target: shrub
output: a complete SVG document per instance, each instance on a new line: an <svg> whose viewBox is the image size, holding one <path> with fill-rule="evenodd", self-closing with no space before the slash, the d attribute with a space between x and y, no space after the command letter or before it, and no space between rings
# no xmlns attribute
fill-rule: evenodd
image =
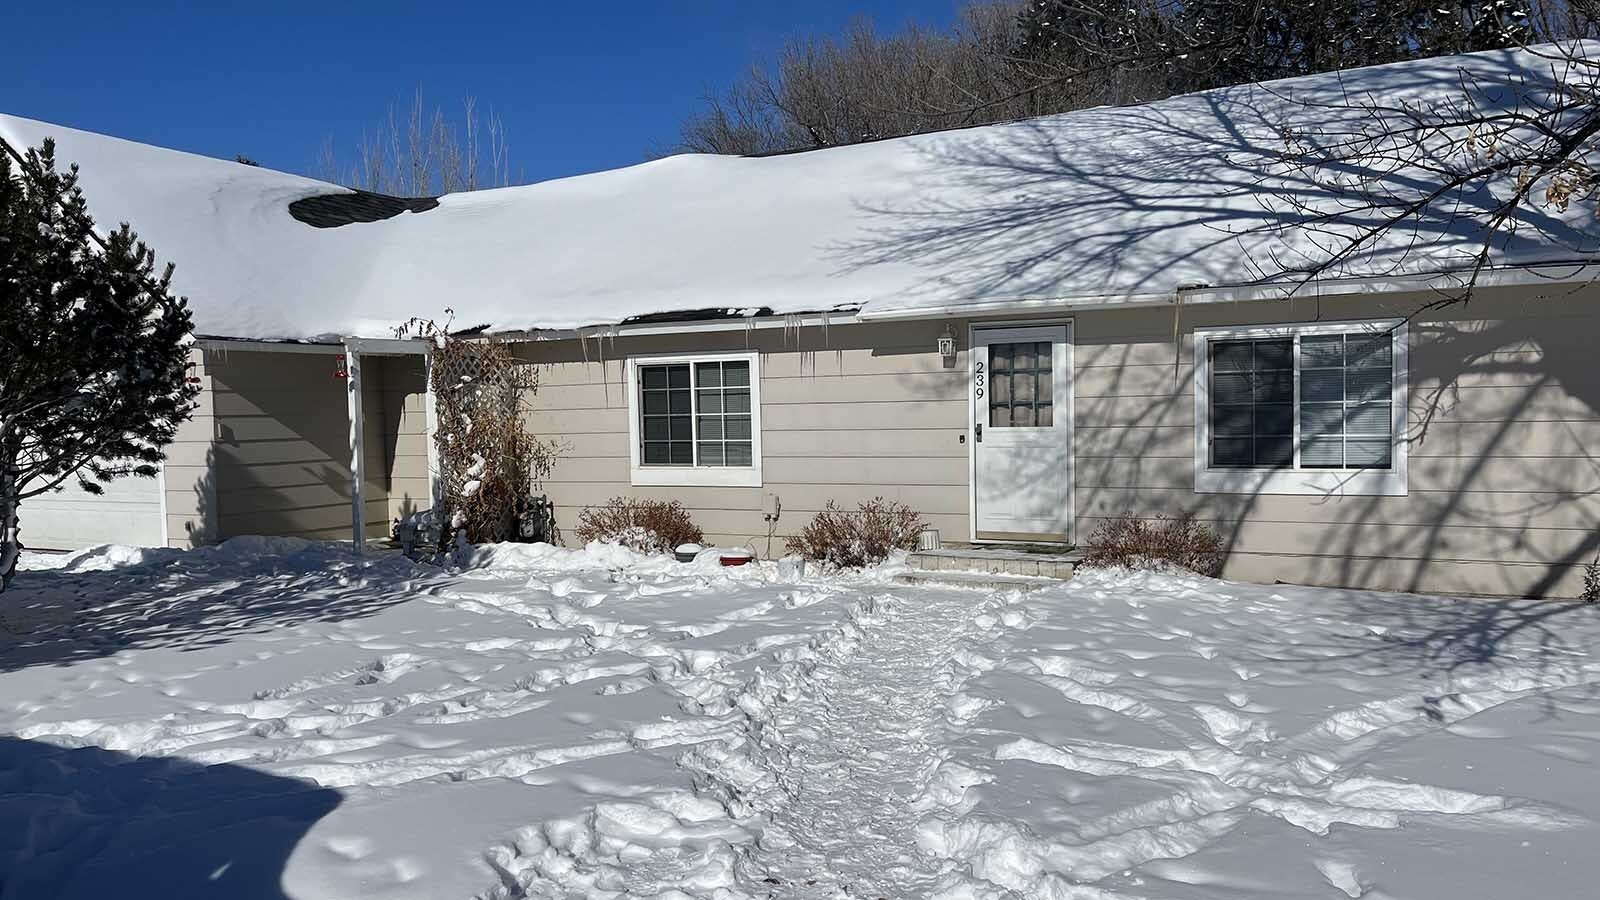
<svg viewBox="0 0 1600 900"><path fill-rule="evenodd" d="M919 533L925 526L918 513L904 505L878 497L862 503L855 512L840 510L831 500L802 531L788 539L786 546L788 552L840 567L859 567L881 562L894 550L912 550L916 548Z"/></svg>
<svg viewBox="0 0 1600 900"><path fill-rule="evenodd" d="M1090 538L1090 549L1082 564L1087 567L1123 567L1135 569L1161 568L1165 565L1177 566L1209 577L1217 577L1221 572L1224 556L1220 539L1211 528L1195 523L1188 514L1175 518L1163 515L1147 520L1125 514L1101 525Z"/></svg>
<svg viewBox="0 0 1600 900"><path fill-rule="evenodd" d="M1600 602L1600 559L1584 565L1584 584L1580 598L1587 603L1593 603Z"/></svg>
<svg viewBox="0 0 1600 900"><path fill-rule="evenodd" d="M647 500L615 496L603 506L584 509L576 529L577 538L584 543L597 540L618 543L638 552L647 553L669 552L681 544L703 542L703 532L692 521L688 512L678 501Z"/></svg>

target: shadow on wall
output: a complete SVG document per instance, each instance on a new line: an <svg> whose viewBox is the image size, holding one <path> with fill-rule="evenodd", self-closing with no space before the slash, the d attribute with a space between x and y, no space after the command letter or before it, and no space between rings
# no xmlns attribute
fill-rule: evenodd
<svg viewBox="0 0 1600 900"><path fill-rule="evenodd" d="M307 623L340 621L373 615L408 598L412 583L401 581L389 592L368 584L355 557L331 554L324 544L298 547L265 547L262 555L244 560L234 550L157 551L142 564L111 571L21 571L6 594L0 630L0 672L100 658L125 650L149 648L200 649L228 642L237 635ZM367 562L368 566L409 565L399 560Z"/></svg>
<svg viewBox="0 0 1600 900"><path fill-rule="evenodd" d="M1600 432L1600 374L1594 369L1593 329L1600 319L1509 319L1485 322L1423 322L1412 328L1413 380L1409 434L1412 494L1403 501L1415 526L1403 530L1384 524L1332 533L1318 551L1340 559L1328 567L1330 576L1359 583L1386 561L1374 558L1373 542L1411 561L1403 589L1421 590L1433 561L1464 557L1497 561L1532 561L1538 572L1522 582L1484 583L1483 592L1539 596L1575 592L1579 569L1600 550L1600 462L1592 443ZM1350 498L1357 518L1386 522L1384 498ZM1481 299L1453 312L1469 316ZM1563 302L1559 294L1544 302Z"/></svg>
<svg viewBox="0 0 1600 900"><path fill-rule="evenodd" d="M286 897L280 882L290 855L312 826L341 803L340 792L230 764L204 766L174 758L139 757L97 748L69 749L35 741L0 735L0 896L59 900L219 898L234 900L278 900Z"/></svg>
<svg viewBox="0 0 1600 900"><path fill-rule="evenodd" d="M1130 343L1085 341L1078 350L1094 367L1079 369L1080 385L1093 393L1078 398L1077 471L1081 543L1101 520L1119 515L1189 514L1217 530L1229 555L1271 554L1278 577L1288 580L1393 590L1573 597L1581 581L1581 567L1600 551L1600 462L1593 449L1600 438L1600 378L1591 365L1590 335L1600 316L1577 309L1582 318L1516 317L1543 304L1578 303L1556 293L1537 300L1486 292L1463 306L1451 307L1410 325L1409 492L1407 496L1282 496L1257 493L1197 494L1192 491L1193 392L1192 335L1181 338L1182 363L1154 366ZM1260 322L1275 314L1270 301L1233 309L1187 309L1186 324L1210 325ZM1349 316L1372 308L1352 297ZM1131 322L1108 312L1093 322ZM1170 337L1145 336L1137 340L1170 345ZM1301 319L1286 306L1278 315Z"/></svg>
<svg viewBox="0 0 1600 900"><path fill-rule="evenodd" d="M188 546L192 549L214 544L217 540L219 507L217 495L216 451L214 443L206 448L204 475L193 485L194 501L192 517L184 524Z"/></svg>
<svg viewBox="0 0 1600 900"><path fill-rule="evenodd" d="M332 376L332 356L230 351L218 354L212 376L217 395L218 438L216 443L214 504L217 540L243 534L292 535L323 539L349 538L351 485L347 382ZM390 468L384 436L383 368L374 361L365 374L366 423L365 450L368 538L388 535L387 485Z"/></svg>

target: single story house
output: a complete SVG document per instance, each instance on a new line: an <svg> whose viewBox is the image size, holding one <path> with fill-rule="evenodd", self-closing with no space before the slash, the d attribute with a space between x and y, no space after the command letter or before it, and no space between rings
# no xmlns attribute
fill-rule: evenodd
<svg viewBox="0 0 1600 900"><path fill-rule="evenodd" d="M79 162L91 210L103 224L126 220L178 269L175 283L195 309L202 409L172 450L159 487L129 482L107 497L36 500L22 511L28 543L112 540L187 545L243 533L379 536L391 517L431 497L427 344L394 339L395 324L453 309L456 323L511 342L541 373L530 426L564 447L547 492L567 533L583 509L620 494L681 500L713 541L773 554L823 506L883 496L913 506L950 541L1083 543L1110 517L1193 514L1225 539L1228 577L1447 593L1573 596L1600 543L1600 376L1591 354L1600 326L1595 210L1527 204L1489 241L1475 213L1499 202L1492 190L1462 190L1323 268L1315 262L1456 163L1447 147L1433 166L1358 153L1310 168L1285 146L1360 129L1387 111L1458 101L1514 106L1554 76L1544 54L1506 51L1397 64L997 125L765 158L682 156L540 184L421 200L377 197L294 176L0 115L0 138L24 147L54 135L61 160Z"/></svg>

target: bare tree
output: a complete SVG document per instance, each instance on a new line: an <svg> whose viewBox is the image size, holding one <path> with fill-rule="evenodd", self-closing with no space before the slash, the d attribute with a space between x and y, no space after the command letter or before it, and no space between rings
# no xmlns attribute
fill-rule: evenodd
<svg viewBox="0 0 1600 900"><path fill-rule="evenodd" d="M340 156L333 136L325 137L315 164L315 177L364 190L400 196L428 196L506 186L522 181L512 175L510 150L504 121L491 109L482 115L475 97L464 97L459 116L453 117L441 106L430 106L419 86L407 104L391 103L381 121L371 130L364 130L354 148L354 160L348 163Z"/></svg>
<svg viewBox="0 0 1600 900"><path fill-rule="evenodd" d="M1501 69L1481 60L1459 70L1460 88L1453 96L1395 100L1389 92L1347 90L1340 98L1320 103L1287 98L1291 116L1314 113L1316 128L1284 128L1285 154L1263 174L1273 184L1294 184L1293 190L1275 190L1272 197L1294 211L1283 228L1293 232L1300 250L1261 261L1262 272L1293 273L1306 284L1382 248L1400 256L1455 246L1461 279L1422 309L1429 309L1469 300L1486 268L1519 243L1536 242L1547 259L1552 247L1565 248L1573 260L1587 259L1600 249L1592 228L1593 208L1580 214L1573 206L1591 207L1600 196L1596 154L1600 146L1600 60L1590 56L1582 43L1570 41L1520 48L1521 61Z"/></svg>
<svg viewBox="0 0 1600 900"><path fill-rule="evenodd" d="M1036 80L1018 66L1014 55L1019 4L989 0L966 6L956 26L947 32L911 24L895 34L882 35L865 19L856 20L840 38L797 38L787 43L770 65L757 65L726 91L706 97L706 108L685 122L676 151L754 154L842 145L929 131L956 125L1008 120L1093 102L1081 87L1064 83L1028 90ZM952 120L951 109L981 109L964 122Z"/></svg>
<svg viewBox="0 0 1600 900"><path fill-rule="evenodd" d="M944 32L913 24L883 36L861 19L838 38L791 39L770 64L755 66L727 90L707 97L704 109L684 123L676 151L753 154L825 147L964 126L1003 122L1100 105L1125 105L1208 88L1419 58L1520 45L1541 39L1595 33L1596 0L1108 0L979 0L965 8L956 27Z"/></svg>

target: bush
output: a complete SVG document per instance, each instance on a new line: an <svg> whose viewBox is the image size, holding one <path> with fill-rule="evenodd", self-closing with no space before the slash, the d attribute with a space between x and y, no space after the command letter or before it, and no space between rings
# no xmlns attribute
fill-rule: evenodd
<svg viewBox="0 0 1600 900"><path fill-rule="evenodd" d="M1580 598L1587 603L1593 603L1600 602L1600 559L1586 564L1584 570L1584 584Z"/></svg>
<svg viewBox="0 0 1600 900"><path fill-rule="evenodd" d="M577 538L584 543L597 540L617 543L641 553L669 552L681 544L703 542L703 531L693 523L687 510L677 501L646 500L615 496L603 506L584 509L576 529Z"/></svg>
<svg viewBox="0 0 1600 900"><path fill-rule="evenodd" d="M904 505L878 497L860 504L855 512L840 510L831 500L800 533L789 538L786 545L787 552L841 567L860 567L881 562L894 550L915 550L919 534L925 526L918 513Z"/></svg>
<svg viewBox="0 0 1600 900"><path fill-rule="evenodd" d="M1090 549L1082 564L1087 567L1122 567L1134 569L1160 568L1166 565L1176 566L1210 577L1217 577L1221 572L1224 556L1220 539L1211 528L1195 523L1188 514L1175 518L1162 515L1148 521L1125 514L1101 525L1090 538Z"/></svg>

